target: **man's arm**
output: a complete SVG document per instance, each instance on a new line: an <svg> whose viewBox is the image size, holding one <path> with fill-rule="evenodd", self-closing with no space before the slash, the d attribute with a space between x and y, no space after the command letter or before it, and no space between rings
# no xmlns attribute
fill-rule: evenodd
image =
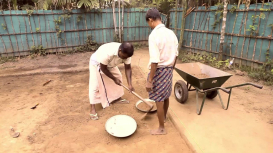
<svg viewBox="0 0 273 153"><path fill-rule="evenodd" d="M157 67L158 63L151 63L151 67L150 74L146 85L146 89L149 93L152 89L153 79L156 71L157 69Z"/></svg>
<svg viewBox="0 0 273 153"><path fill-rule="evenodd" d="M121 85L121 81L112 75L112 73L108 70L107 65L105 65L101 63L100 62L100 67L102 72L107 76L113 80L116 84Z"/></svg>
<svg viewBox="0 0 273 153"><path fill-rule="evenodd" d="M124 64L125 68L125 72L127 80L128 86L129 84L129 89L132 91L134 91L134 89L132 85L132 75L131 64Z"/></svg>

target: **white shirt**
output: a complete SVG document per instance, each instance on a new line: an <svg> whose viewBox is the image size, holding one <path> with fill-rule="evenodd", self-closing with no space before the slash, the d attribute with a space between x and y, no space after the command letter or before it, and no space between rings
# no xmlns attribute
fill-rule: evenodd
<svg viewBox="0 0 273 153"><path fill-rule="evenodd" d="M122 43L110 42L112 43L108 43L104 44L98 48L96 52L92 54L91 59L91 64L93 65L97 65L101 63L105 65L107 65L107 67L114 67L122 63L129 64L131 64L131 57L130 57L126 59L121 59L118 55L119 48L121 44Z"/></svg>
<svg viewBox="0 0 273 153"><path fill-rule="evenodd" d="M163 67L172 67L175 61L175 59L178 55L178 40L174 32L171 30L167 28L166 28L164 24L160 24L155 27L149 36L149 49L150 59L148 67L150 70L151 66L151 63L158 63L158 68Z"/></svg>

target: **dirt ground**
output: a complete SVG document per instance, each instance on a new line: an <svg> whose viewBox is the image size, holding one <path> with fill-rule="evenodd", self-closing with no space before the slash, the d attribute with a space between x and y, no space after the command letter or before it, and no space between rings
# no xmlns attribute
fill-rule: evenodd
<svg viewBox="0 0 273 153"><path fill-rule="evenodd" d="M124 98L130 100L130 104L115 104L103 111L98 105L99 110L100 120L96 121L89 120L88 113L89 109L88 90L88 64L91 53L79 53L71 55L51 55L44 57L38 57L34 59L26 58L18 60L20 61L5 63L0 65L0 141L0 152L113 152L190 152L190 150L173 125L169 120L166 124L168 134L165 136L153 136L149 135L149 130L157 126L157 121L156 114L152 114L144 121L140 121L140 116L144 113L138 112L134 106L137 101L136 98L125 91ZM273 88L269 86L264 86L262 90L249 86L234 89L231 98L230 108L226 111L221 109L218 98L206 101L201 117L195 114L195 93L190 91L188 102L183 105L175 101L174 95L171 98L171 106L174 111L177 107L178 117L181 113L181 120L186 124L187 128L192 134L199 145L204 152L244 152L267 152L272 148L268 145L272 141L273 129ZM138 125L138 129L131 137L123 139L115 138L111 136L106 132L104 127L107 119L118 114L125 114L134 118ZM136 52L132 60L133 68L133 83L137 93L146 98L147 96L144 88L147 71L148 56L147 49L141 49ZM231 71L227 72L234 75L223 85L226 86L255 81L245 76L239 76ZM10 126L21 132L20 138L10 138L9 131ZM63 71L65 70L73 70L74 72L47 74L54 71ZM181 80L181 77L175 74L173 81ZM24 75L30 73L45 73L42 75ZM47 85L41 86L49 79L54 80ZM33 106L38 103L38 107L33 110L29 108ZM222 93L224 102L227 99L227 95ZM261 82L255 82L258 84L264 84ZM250 143L250 147L245 145ZM263 151L259 149L264 147ZM121 68L122 73L125 71ZM6 77L6 75L14 75ZM228 133L232 131L232 135ZM199 99L202 98L200 94Z"/></svg>
<svg viewBox="0 0 273 153"><path fill-rule="evenodd" d="M89 119L89 110L88 87L89 74L87 70L83 72L63 73L21 76L1 77L0 82L0 152L10 153L19 152L97 152L107 152L149 152L153 153L164 152L181 152L185 153L190 152L190 150L173 125L171 121L167 121L166 126L168 134L164 136L153 136L149 134L150 130L157 127L158 124L156 114L151 114L143 121L139 120L143 114L134 107L138 99L126 91L124 97L130 101L130 104L114 104L103 110L98 104L97 107L100 118L97 122ZM0 74L10 74L23 73L31 71L41 71L56 68L61 70L76 67L87 67L91 53L80 54L61 56L52 55L45 57L39 57L35 59L26 58L13 63L6 63L1 65ZM131 116L136 120L138 128L136 132L131 136L127 138L116 138L108 134L105 130L105 124L108 118L118 114L123 114ZM137 66L133 66L133 83L137 93L146 98L147 95L144 89L145 82ZM9 133L10 126L21 133L18 138L12 138ZM42 85L48 80L53 80L47 86ZM29 109L33 106L39 103L36 109ZM123 74L124 69L121 66L120 70ZM126 81L124 76L122 81Z"/></svg>

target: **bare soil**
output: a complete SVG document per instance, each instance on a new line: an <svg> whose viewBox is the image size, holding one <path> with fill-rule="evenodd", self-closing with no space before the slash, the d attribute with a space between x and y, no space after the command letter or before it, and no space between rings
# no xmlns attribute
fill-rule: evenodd
<svg viewBox="0 0 273 153"><path fill-rule="evenodd" d="M211 77L206 74L202 73L199 74L191 74L194 76L198 78L199 79L203 79Z"/></svg>
<svg viewBox="0 0 273 153"><path fill-rule="evenodd" d="M150 135L150 130L156 128L158 124L156 113L149 114L144 121L140 120L143 113L138 111L134 106L138 99L134 96L125 91L124 98L131 102L127 104L116 103L103 110L100 105L96 105L100 119L96 121L90 120L89 113L88 85L89 77L89 71L84 72L78 72L23 76L1 77L0 82L0 146L0 152L10 153L19 152L78 152L113 152L111 153L130 152L147 152L151 153L180 152L188 153L190 150L173 125L170 121L166 122L167 135L155 136ZM85 53L58 57L52 55L43 59L39 56L39 60L26 58L14 63L6 63L1 65L0 73L11 74L20 72L24 73L23 68L27 71L32 71L45 68L53 68L57 66L61 69L73 68L78 61L78 67L88 66L90 53ZM136 132L131 136L127 138L116 138L108 134L105 130L105 123L111 117L119 114L123 114L131 116L136 120L138 128ZM137 67L133 66L133 84L137 93L143 97L148 97L144 87L145 80ZM9 132L11 126L21 134L18 138L12 138ZM53 80L45 86L42 85L49 80ZM29 109L38 103L40 104L34 109ZM121 66L121 71L124 75L124 70ZM122 81L126 81L124 76Z"/></svg>
<svg viewBox="0 0 273 153"><path fill-rule="evenodd" d="M126 91L124 97L131 102L127 104L116 103L104 110L98 105L97 106L100 119L96 121L89 120L88 79L89 76L88 71L81 72L20 76L29 72L39 72L55 70L65 70L88 69L89 59L91 53L80 53L66 56L58 55L51 55L44 57L40 57L33 59L27 58L21 59L16 62L11 62L0 64L0 76L7 75L21 74L16 76L0 77L0 152L111 152L115 153L120 152L165 152L191 152L170 121L165 122L168 134L163 136L151 136L148 132L158 126L156 113L149 114L145 120L141 122L140 117L144 114L135 108L135 104L138 99ZM231 102L229 110L223 113L219 103L219 99L206 101L201 117L195 114L195 93L190 91L188 102L183 108L179 108L177 115L181 115L181 119L198 141L202 148L206 148L210 152L222 152L224 147L227 153L237 149L237 152L243 152L248 148L255 148L255 146L260 146L265 149L261 152L270 152L270 149L265 142L271 143L273 131L273 87L266 86L261 90L251 86L245 86L234 89L231 98ZM118 114L124 114L133 117L136 121L138 125L137 131L131 136L127 138L121 139L110 136L105 130L105 122L111 117ZM137 50L132 60L133 68L133 84L138 94L144 98L148 97L145 88L145 80L147 71L148 53L147 49ZM238 76L232 71L227 71L233 75L223 86L229 86L249 82L260 84L264 82L255 82L247 76ZM11 125L21 135L17 138L12 138L9 133ZM178 104L172 96L171 107L176 108ZM174 78L173 82L183 79L179 76ZM44 87L43 85L47 80L53 80ZM29 109L37 104L39 104L36 109ZM227 94L223 94L223 99L227 100ZM230 118L227 117L229 112L232 112ZM254 149L252 152L260 152ZM125 69L121 68L122 74ZM226 126L221 127L222 123Z"/></svg>
<svg viewBox="0 0 273 153"><path fill-rule="evenodd" d="M150 106L149 106L145 103L143 102L139 104L138 105L137 107L141 110L146 111L150 110ZM150 103L153 104L153 108L152 111L156 110L157 109L156 104L157 103Z"/></svg>

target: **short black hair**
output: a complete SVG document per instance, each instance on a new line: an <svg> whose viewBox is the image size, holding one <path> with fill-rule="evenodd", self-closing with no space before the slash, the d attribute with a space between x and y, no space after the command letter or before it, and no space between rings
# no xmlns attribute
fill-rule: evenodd
<svg viewBox="0 0 273 153"><path fill-rule="evenodd" d="M159 11L155 8L152 8L148 10L145 17L147 22L148 20L149 22L149 18L154 19L152 20L157 20L157 19L161 20L161 16Z"/></svg>
<svg viewBox="0 0 273 153"><path fill-rule="evenodd" d="M128 42L124 42L120 45L119 50L120 48L121 52L125 54L129 57L133 56L134 50L134 49L133 45Z"/></svg>

